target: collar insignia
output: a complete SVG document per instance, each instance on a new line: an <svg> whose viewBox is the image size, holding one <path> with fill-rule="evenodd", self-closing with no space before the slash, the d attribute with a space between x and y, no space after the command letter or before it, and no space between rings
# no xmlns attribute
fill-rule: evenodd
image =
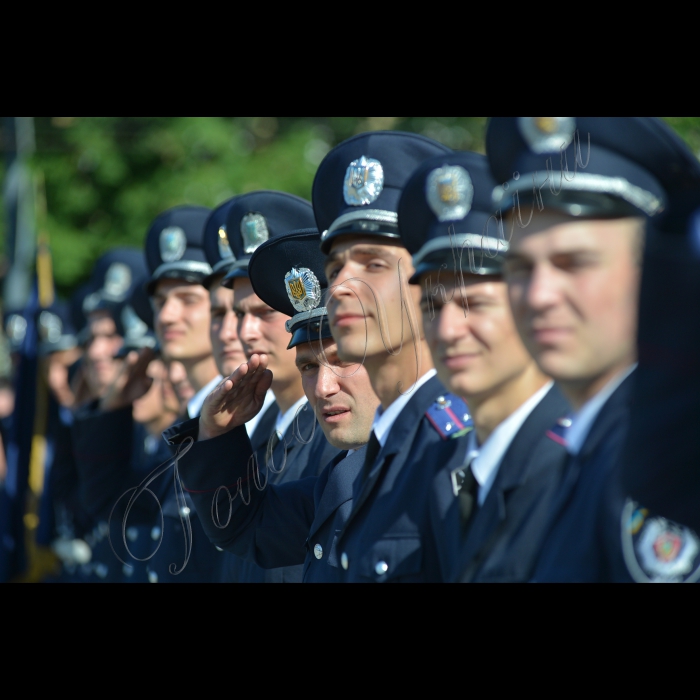
<svg viewBox="0 0 700 700"><path fill-rule="evenodd" d="M232 251L227 235L226 225L222 225L218 231L218 240L217 238L219 254L222 260L235 260L235 257Z"/></svg>
<svg viewBox="0 0 700 700"><path fill-rule="evenodd" d="M296 310L301 313L311 311L317 308L321 302L321 290L319 281L313 272L307 268L293 268L285 277L285 282L289 299Z"/></svg>
<svg viewBox="0 0 700 700"><path fill-rule="evenodd" d="M384 185L384 173L382 164L377 160L363 156L358 160L353 161L349 166L346 173L344 184L344 197L347 204L353 206L364 206L374 203L381 195Z"/></svg>
<svg viewBox="0 0 700 700"><path fill-rule="evenodd" d="M518 117L518 123L519 129L531 151L538 154L549 153L555 153L561 149L566 149L573 141L577 126L575 117Z"/></svg>
<svg viewBox="0 0 700 700"><path fill-rule="evenodd" d="M182 259L186 251L187 245L186 233L180 227L170 227L163 230L160 235L160 250L162 260L166 263L172 263Z"/></svg>
<svg viewBox="0 0 700 700"><path fill-rule="evenodd" d="M269 231L265 217L258 213L249 213L241 220L241 234L243 238L244 246L244 253L249 254L254 253L260 245L268 240L270 236Z"/></svg>
<svg viewBox="0 0 700 700"><path fill-rule="evenodd" d="M427 190L427 201L440 222L463 220L471 210L474 196L473 184L469 174L462 166L445 166L432 172L428 178L426 186Z"/></svg>

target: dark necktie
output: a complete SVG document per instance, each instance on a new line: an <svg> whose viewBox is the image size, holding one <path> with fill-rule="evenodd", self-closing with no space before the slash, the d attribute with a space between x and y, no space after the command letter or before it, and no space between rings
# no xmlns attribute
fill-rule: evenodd
<svg viewBox="0 0 700 700"><path fill-rule="evenodd" d="M368 444L363 471L363 481L365 481L369 475L381 449L381 446L373 430Z"/></svg>
<svg viewBox="0 0 700 700"><path fill-rule="evenodd" d="M461 526L462 536L465 536L475 513L478 507L478 496L479 484L474 475L471 466L473 459L471 459L464 466L452 473L453 486L457 494L459 499Z"/></svg>

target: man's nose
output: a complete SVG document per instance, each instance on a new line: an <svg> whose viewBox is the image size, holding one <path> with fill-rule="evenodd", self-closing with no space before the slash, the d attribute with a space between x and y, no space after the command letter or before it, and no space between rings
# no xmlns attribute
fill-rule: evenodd
<svg viewBox="0 0 700 700"><path fill-rule="evenodd" d="M249 345L260 337L260 320L251 314L245 314L239 322L238 333L239 338L245 343Z"/></svg>
<svg viewBox="0 0 700 700"><path fill-rule="evenodd" d="M227 342L238 340L238 320L235 314L231 311L229 311L224 316L219 335L220 340Z"/></svg>
<svg viewBox="0 0 700 700"><path fill-rule="evenodd" d="M329 366L323 364L319 366L315 389L315 394L318 399L326 399L337 394L340 390L339 378L334 370ZM323 358L318 359L324 362Z"/></svg>

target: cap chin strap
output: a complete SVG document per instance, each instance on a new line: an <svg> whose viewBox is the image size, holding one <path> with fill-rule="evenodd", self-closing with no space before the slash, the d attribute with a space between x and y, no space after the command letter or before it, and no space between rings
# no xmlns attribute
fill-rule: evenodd
<svg viewBox="0 0 700 700"><path fill-rule="evenodd" d="M175 273L187 273L206 276L212 274L212 268L208 263L195 261L180 261L173 263L169 263L162 265L156 269L152 276L152 280L158 280L166 276L171 276Z"/></svg>

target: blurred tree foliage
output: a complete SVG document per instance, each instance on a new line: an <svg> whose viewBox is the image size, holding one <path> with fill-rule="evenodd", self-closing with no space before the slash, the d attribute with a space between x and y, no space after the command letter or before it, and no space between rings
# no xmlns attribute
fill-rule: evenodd
<svg viewBox="0 0 700 700"><path fill-rule="evenodd" d="M482 151L486 117L102 117L39 117L35 119L37 152L34 165L45 174L48 214L48 227L53 251L55 275L59 293L66 295L89 275L93 262L104 250L123 245L141 246L150 223L163 209L182 204L200 204L213 207L233 195L262 188L279 189L309 198L316 168L330 148L353 134L368 130L395 129L422 133L454 148ZM700 152L700 118L674 117L666 118L696 152ZM4 241L4 218L0 232Z"/></svg>

